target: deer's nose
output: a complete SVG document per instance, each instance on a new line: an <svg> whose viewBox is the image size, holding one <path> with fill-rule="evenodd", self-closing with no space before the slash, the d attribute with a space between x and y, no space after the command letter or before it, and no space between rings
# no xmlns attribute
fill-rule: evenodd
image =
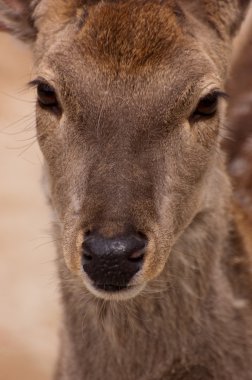
<svg viewBox="0 0 252 380"><path fill-rule="evenodd" d="M130 234L109 238L103 236L96 232L90 234L86 237L82 246L83 252L83 269L92 281L94 286L97 288L108 291L119 291L126 287L132 278L141 268L143 264L146 246L147 246L147 239L140 234Z"/></svg>

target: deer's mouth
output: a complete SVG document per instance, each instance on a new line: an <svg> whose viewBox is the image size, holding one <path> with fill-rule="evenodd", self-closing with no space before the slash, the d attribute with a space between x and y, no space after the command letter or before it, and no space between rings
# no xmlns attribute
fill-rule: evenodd
<svg viewBox="0 0 252 380"><path fill-rule="evenodd" d="M117 292L127 289L127 285L123 285L109 284L97 284L96 283L95 288L101 290L108 292Z"/></svg>
<svg viewBox="0 0 252 380"><path fill-rule="evenodd" d="M121 300L125 300L136 297L144 288L145 284L126 285L108 284L99 284L91 283L88 279L85 283L85 284L88 290L94 295L99 298L106 300L115 300L119 301Z"/></svg>

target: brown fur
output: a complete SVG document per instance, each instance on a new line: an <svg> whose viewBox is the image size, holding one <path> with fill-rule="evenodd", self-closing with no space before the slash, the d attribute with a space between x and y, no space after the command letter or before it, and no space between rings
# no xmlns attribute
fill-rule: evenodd
<svg viewBox="0 0 252 380"><path fill-rule="evenodd" d="M190 116L202 95L211 89L224 89L227 75L231 41L242 19L248 1L195 0L191 2L171 0L65 1L42 0L26 6L24 12L32 11L33 30L37 32L36 42L30 34L39 74L55 87L64 113L57 116L37 107L37 121L38 139L45 158L45 175L49 190L48 197L56 214L55 235L58 240L59 271L64 309L61 352L56 376L56 380L211 380L252 380L251 357L252 353L251 266L251 244L248 238L249 222L240 211L234 211L230 182L226 173L223 154L220 147L223 124L224 103L220 104L218 116L192 124ZM133 225L148 236L149 244L143 269L132 284L134 291L132 298L122 299L120 295L107 297L95 292L81 268L81 246L85 231L97 228L107 237L119 233L125 226ZM2 25L7 17L4 11Z"/></svg>
<svg viewBox="0 0 252 380"><path fill-rule="evenodd" d="M252 63L252 24L247 22L247 33L248 37L244 44L240 43L242 47L234 65L232 71L231 80L229 84L229 92L231 96L229 115L229 139L225 141L225 148L228 152L228 168L231 175L237 200L239 204L244 210L251 223L252 219L252 168L251 164L252 160L252 97L251 93L252 85L252 77L250 74Z"/></svg>

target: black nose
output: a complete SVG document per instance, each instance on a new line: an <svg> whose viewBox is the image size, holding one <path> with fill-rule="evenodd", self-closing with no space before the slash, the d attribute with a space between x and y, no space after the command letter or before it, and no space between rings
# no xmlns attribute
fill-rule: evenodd
<svg viewBox="0 0 252 380"><path fill-rule="evenodd" d="M134 275L141 269L144 259L144 255L147 244L147 239L140 234L131 234L123 235L111 238L107 238L95 232L90 234L86 237L82 246L83 248L83 268L84 270L92 281L95 287L108 291L119 291L126 287Z"/></svg>

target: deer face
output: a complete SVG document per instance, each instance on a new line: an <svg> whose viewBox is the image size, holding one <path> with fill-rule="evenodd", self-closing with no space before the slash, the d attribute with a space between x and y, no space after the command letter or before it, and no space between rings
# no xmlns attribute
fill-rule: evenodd
<svg viewBox="0 0 252 380"><path fill-rule="evenodd" d="M77 8L73 5L68 9L62 4L52 23L53 6L42 1L35 10L36 27L39 31L35 46L35 58L38 63L37 78L31 83L37 87L38 98L36 111L38 140L45 159L52 203L62 226L63 252L68 269L82 278L84 284L93 294L106 299L122 299L137 295L146 284L158 276L164 269L173 246L199 213L207 207L209 194L207 190L209 178L213 175L218 157L224 82L230 32L216 19L208 24L196 19L196 11L172 1L135 1L106 1ZM230 15L230 25L234 23L234 8Z"/></svg>

